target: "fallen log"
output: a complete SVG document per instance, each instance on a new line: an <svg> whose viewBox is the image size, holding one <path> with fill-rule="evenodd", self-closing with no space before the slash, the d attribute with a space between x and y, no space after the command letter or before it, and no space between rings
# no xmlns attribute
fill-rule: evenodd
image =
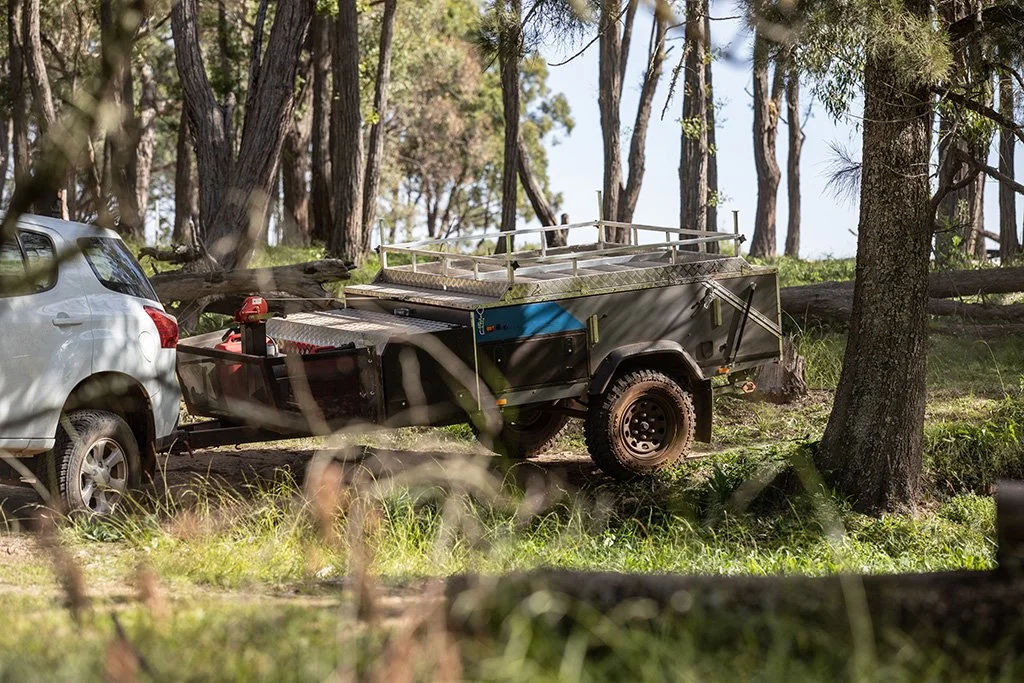
<svg viewBox="0 0 1024 683"><path fill-rule="evenodd" d="M1024 266L976 270L946 271L929 274L929 314L960 317L980 322L1024 323L1024 305L1018 304L1003 306L983 304L967 304L942 301L949 298L991 294L1024 292ZM848 320L852 309L854 282L833 282L782 288L780 292L780 303L784 313L797 321L840 322Z"/></svg>
<svg viewBox="0 0 1024 683"><path fill-rule="evenodd" d="M239 300L249 295L258 294L269 296L273 293L304 299L324 300L332 298L333 294L324 288L324 284L349 279L351 266L340 260L328 259L298 264L262 268L192 273L179 271L155 275L150 279L161 301L169 305L175 302L191 302L201 299L206 299L212 302L229 298Z"/></svg>
<svg viewBox="0 0 1024 683"><path fill-rule="evenodd" d="M765 619L784 621L790 628L799 622L824 631L827 638L848 637L852 619L872 624L877 638L884 639L889 628L924 642L948 645L953 634L961 644L990 645L1009 638L1018 644L1024 643L1024 607L1019 599L1024 586L1024 491L1020 483L1000 482L997 491L998 568L990 571L955 571L920 574L846 575L819 577L660 575L546 569L504 576L453 575L446 583L447 621L451 630L481 634L500 628L510 615L538 615L567 627L597 615L617 615L631 629L649 622L660 629L671 623L703 634L710 624L721 623L726 617L733 630L755 624L763 626ZM717 636L729 641L730 634L719 632Z"/></svg>

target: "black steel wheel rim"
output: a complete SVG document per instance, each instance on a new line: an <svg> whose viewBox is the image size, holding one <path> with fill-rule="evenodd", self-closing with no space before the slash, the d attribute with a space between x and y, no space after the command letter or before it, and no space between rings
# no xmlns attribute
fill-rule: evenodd
<svg viewBox="0 0 1024 683"><path fill-rule="evenodd" d="M624 410L621 422L621 435L622 441L629 453L638 459L645 460L657 458L673 440L678 426L678 421L669 401L657 392L649 392L636 397Z"/></svg>

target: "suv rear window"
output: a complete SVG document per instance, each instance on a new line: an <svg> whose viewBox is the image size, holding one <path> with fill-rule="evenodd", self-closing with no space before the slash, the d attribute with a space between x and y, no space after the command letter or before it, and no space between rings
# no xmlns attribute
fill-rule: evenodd
<svg viewBox="0 0 1024 683"><path fill-rule="evenodd" d="M120 239L101 237L80 238L79 245L94 273L103 286L116 292L153 301L158 301L156 294L141 268L124 243Z"/></svg>
<svg viewBox="0 0 1024 683"><path fill-rule="evenodd" d="M0 245L0 296L13 296L31 294L45 291L53 287L56 282L56 262L54 246L51 240L42 234L19 230L14 237L4 240Z"/></svg>

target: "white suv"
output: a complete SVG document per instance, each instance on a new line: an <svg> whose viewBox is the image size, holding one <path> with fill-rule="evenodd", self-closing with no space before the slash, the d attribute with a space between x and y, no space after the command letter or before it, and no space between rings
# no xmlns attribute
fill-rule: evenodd
<svg viewBox="0 0 1024 683"><path fill-rule="evenodd" d="M68 509L107 514L126 491L141 484L143 474L154 471L157 450L174 434L178 420L180 392L175 372L175 349L178 338L177 320L165 313L143 271L116 233L91 226L36 216L20 217L15 235L0 239L0 456L35 459L29 465Z"/></svg>

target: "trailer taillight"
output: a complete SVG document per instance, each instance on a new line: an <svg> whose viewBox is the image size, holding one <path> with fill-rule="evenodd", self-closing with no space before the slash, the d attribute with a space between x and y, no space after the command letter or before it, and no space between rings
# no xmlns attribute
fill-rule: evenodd
<svg viewBox="0 0 1024 683"><path fill-rule="evenodd" d="M176 348L179 338L179 332L176 318L156 308L148 306L144 306L145 311L153 321L157 329L160 340L161 348L170 349Z"/></svg>

